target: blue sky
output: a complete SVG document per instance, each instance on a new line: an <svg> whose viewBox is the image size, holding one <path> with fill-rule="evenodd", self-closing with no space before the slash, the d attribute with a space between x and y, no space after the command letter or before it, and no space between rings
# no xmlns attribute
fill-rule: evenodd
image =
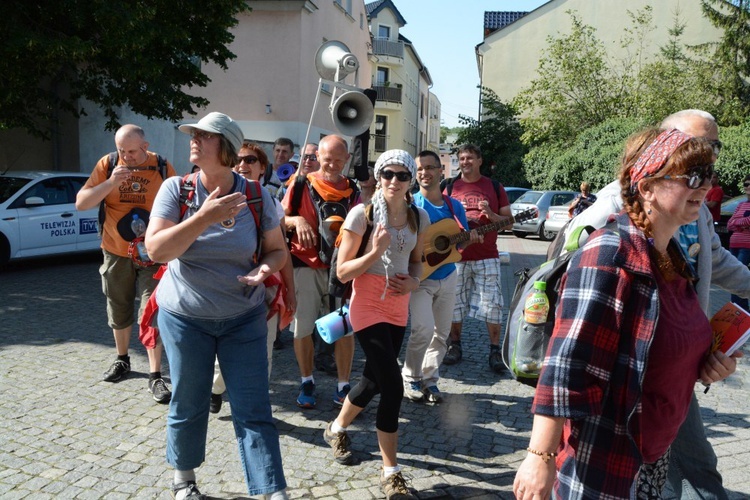
<svg viewBox="0 0 750 500"><path fill-rule="evenodd" d="M474 49L483 39L484 11L530 11L547 2L546 0L392 0L407 22L401 33L413 43L422 61L427 67L433 80L432 92L437 95L441 103L443 124L449 127L459 126L458 118L459 114L476 117L478 109L478 88L479 80Z"/></svg>

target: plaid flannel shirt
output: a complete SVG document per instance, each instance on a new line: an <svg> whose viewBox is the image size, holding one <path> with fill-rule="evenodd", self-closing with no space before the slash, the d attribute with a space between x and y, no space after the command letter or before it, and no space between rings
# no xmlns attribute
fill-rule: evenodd
<svg viewBox="0 0 750 500"><path fill-rule="evenodd" d="M567 418L557 459L558 475L555 491L558 498L572 499L577 498L630 498L636 474L641 464L641 396L649 349L655 332L659 305L657 286L650 263L648 243L643 234L623 212L616 217L617 231L602 229L593 234L580 252L572 258L567 274L563 279L553 334L536 391L532 413Z"/></svg>

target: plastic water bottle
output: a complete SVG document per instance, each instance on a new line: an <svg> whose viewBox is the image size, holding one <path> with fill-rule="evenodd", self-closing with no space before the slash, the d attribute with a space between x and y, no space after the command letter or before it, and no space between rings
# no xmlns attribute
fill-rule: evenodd
<svg viewBox="0 0 750 500"><path fill-rule="evenodd" d="M516 340L523 345L517 345L517 352L516 365L520 371L529 375L538 375L541 370L546 352L545 330L544 326L547 321L550 306L546 291L546 281L536 281L533 286L533 290L528 294L524 306L524 313L519 334L522 338Z"/></svg>
<svg viewBox="0 0 750 500"><path fill-rule="evenodd" d="M145 236L147 226L144 220L139 218L139 214L133 214L131 224L131 229L136 236L136 238L141 238ZM142 239L136 243L136 247L138 252L139 258L143 261L148 261L150 260L147 253L144 241Z"/></svg>

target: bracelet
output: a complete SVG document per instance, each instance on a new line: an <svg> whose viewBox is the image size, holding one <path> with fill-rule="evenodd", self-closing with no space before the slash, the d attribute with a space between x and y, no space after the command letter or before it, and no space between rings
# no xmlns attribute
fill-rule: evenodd
<svg viewBox="0 0 750 500"><path fill-rule="evenodd" d="M556 457L558 454L555 452L541 452L530 448L526 448L528 452L538 456L545 462L545 464L549 462L550 459Z"/></svg>

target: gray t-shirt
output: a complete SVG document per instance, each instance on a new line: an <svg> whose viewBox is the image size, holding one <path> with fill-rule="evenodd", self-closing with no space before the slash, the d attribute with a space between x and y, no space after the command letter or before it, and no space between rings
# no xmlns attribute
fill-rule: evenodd
<svg viewBox="0 0 750 500"><path fill-rule="evenodd" d="M390 227L386 228L391 236L390 255L392 266L387 275L392 276L396 273L408 273L409 256L416 244L417 234L413 233L407 224L402 230L404 242L403 248L399 252L398 235L399 230ZM349 230L356 234L362 236L366 229L365 205L359 204L352 208L348 214L342 227L343 230ZM382 259L378 259L365 273L385 276L385 266ZM420 215L419 233L421 234L430 225L429 216L424 209L417 207ZM372 249L372 232L365 249L365 254Z"/></svg>
<svg viewBox="0 0 750 500"><path fill-rule="evenodd" d="M255 266L252 262L257 243L257 233L253 216L248 207L244 206L237 215L233 226L227 229L218 223L212 225L198 237L180 257L168 263L168 270L161 279L156 292L158 306L174 314L200 319L229 319L242 315L264 303L265 291L264 286L250 287L239 282L236 276L248 274ZM176 223L180 222L180 177L171 177L164 182L156 197L151 216L165 219ZM279 220L272 196L266 189L262 188L263 207L261 221L262 231L279 228ZM209 195L197 176L196 189L193 201L197 208L188 208L183 219L192 217ZM234 173L235 183L231 192L245 193L245 179Z"/></svg>

